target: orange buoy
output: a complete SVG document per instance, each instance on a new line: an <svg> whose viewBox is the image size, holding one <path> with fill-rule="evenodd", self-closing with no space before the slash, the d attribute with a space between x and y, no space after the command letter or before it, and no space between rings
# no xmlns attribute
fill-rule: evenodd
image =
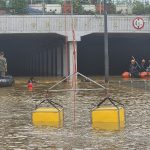
<svg viewBox="0 0 150 150"><path fill-rule="evenodd" d="M28 89L30 92L33 88L33 84L32 83L28 83Z"/></svg>
<svg viewBox="0 0 150 150"><path fill-rule="evenodd" d="M129 78L130 77L130 73L126 71L122 73L122 77L125 78Z"/></svg>
<svg viewBox="0 0 150 150"><path fill-rule="evenodd" d="M150 72L147 72L147 75L150 76Z"/></svg>
<svg viewBox="0 0 150 150"><path fill-rule="evenodd" d="M141 72L140 75L141 78L144 78L148 76L148 73L146 72Z"/></svg>

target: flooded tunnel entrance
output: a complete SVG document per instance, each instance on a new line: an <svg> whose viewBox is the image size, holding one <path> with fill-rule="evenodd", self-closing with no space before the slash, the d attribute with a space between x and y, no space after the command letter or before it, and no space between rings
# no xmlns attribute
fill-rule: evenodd
<svg viewBox="0 0 150 150"><path fill-rule="evenodd" d="M133 33L135 34L109 34L109 59L110 75L119 75L126 70L128 70L130 61L131 59L133 55L139 63L144 58L147 62L149 58L150 60L150 34L137 34ZM82 37L82 41L78 43L78 71L86 75L104 75L104 38L103 34L93 34Z"/></svg>
<svg viewBox="0 0 150 150"><path fill-rule="evenodd" d="M15 76L29 76L33 75L38 76L48 75L52 76L53 75L62 75L62 66L58 66L59 64L61 65L63 60L62 59L62 53L63 49L64 37L56 34L1 34L0 37L0 50L4 51L8 64L8 74ZM59 58L57 58L58 53L57 53L59 50Z"/></svg>
<svg viewBox="0 0 150 150"><path fill-rule="evenodd" d="M8 65L8 74L15 76L32 76L30 75L39 76L50 76L63 75L63 60L63 51L65 42L65 38L63 36L55 34L0 34L0 44L1 42L0 50L4 51L7 59ZM109 43L110 75L120 75L123 71L128 70L130 61L132 56L136 58L139 63L142 58L145 58L146 60L150 59L150 34L138 34L109 34ZM78 71L86 75L104 75L104 40L103 34L90 34L82 37L80 42L77 43L78 55Z"/></svg>

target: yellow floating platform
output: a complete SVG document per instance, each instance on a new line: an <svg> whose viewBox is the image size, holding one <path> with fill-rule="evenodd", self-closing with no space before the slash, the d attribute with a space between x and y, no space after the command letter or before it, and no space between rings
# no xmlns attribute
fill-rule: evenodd
<svg viewBox="0 0 150 150"><path fill-rule="evenodd" d="M118 107L118 109L115 107L98 107L100 108L93 109L92 112L92 126L94 129L105 130L119 130L125 127L125 112L123 107Z"/></svg>
<svg viewBox="0 0 150 150"><path fill-rule="evenodd" d="M43 108L38 108L33 112L32 113L32 123L37 126L47 126L59 128L63 126L63 108L59 108L59 110L55 108L51 108L41 107Z"/></svg>

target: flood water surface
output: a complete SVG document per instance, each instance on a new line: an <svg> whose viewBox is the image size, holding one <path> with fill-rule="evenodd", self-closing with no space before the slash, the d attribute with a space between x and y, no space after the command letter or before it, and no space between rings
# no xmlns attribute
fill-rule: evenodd
<svg viewBox="0 0 150 150"><path fill-rule="evenodd" d="M27 87L26 78L16 78L14 87L0 88L0 150L149 150L150 148L150 94L148 86L141 81L135 84L130 81L124 81L116 77L110 80L109 89L110 97L124 104L126 115L126 126L123 130L117 131L101 131L92 129L91 118L91 110L95 104L96 105L105 97L105 93L103 90L97 91L76 91L76 96L74 96L74 92L70 91L48 93L48 97L52 98L56 102L60 104L64 107L64 126L60 129L48 127L37 127L32 124L32 113L36 107L46 95L46 90L59 81L60 81L60 78L40 78L36 78L37 82L33 87L33 91L29 91ZM92 83L79 80L76 88L99 88ZM64 82L55 89L71 89L72 83ZM99 77L93 77L94 80L103 85L103 80ZM50 106L47 102L40 106Z"/></svg>

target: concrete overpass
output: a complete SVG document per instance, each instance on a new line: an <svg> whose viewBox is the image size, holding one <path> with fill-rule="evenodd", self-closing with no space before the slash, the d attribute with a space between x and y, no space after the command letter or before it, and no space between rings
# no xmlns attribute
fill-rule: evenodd
<svg viewBox="0 0 150 150"><path fill-rule="evenodd" d="M68 40L72 42L72 20L74 23L74 25L76 33L76 39L80 41L80 37L89 34L98 32L103 33L104 29L104 20L102 15L97 16L95 15L73 15L75 16L67 15L68 16L62 15L38 15L18 16L14 15L16 16L0 16L0 33L56 33L62 35L66 35L65 31L66 33L67 31ZM140 30L135 29L133 25L133 21L137 16L121 16L111 15L113 16L108 16L108 32L111 33L150 33L150 16L139 16L143 19L144 23L144 27Z"/></svg>
<svg viewBox="0 0 150 150"><path fill-rule="evenodd" d="M33 48L31 53L28 49L28 53L26 56L27 59L24 59L25 64L18 65L18 69L24 68L24 72L30 72L30 74L41 75L66 75L66 68L68 68L70 74L73 72L73 42L74 40L77 48L77 41L81 41L81 37L87 35L95 33L99 33L103 34L104 30L104 20L102 15L73 15L75 16L67 15L68 16L62 15L49 15L17 16L0 16L0 35L6 36L7 35L13 38L18 36L18 42L20 38L28 35L32 35L30 40L32 41L36 35L48 34L49 46L45 51L38 51ZM150 16L138 16L112 16L108 16L108 31L110 34L115 33L122 33L122 34L126 33L130 34L137 33L150 33ZM67 45L68 49L68 57L66 53L66 48L65 37L68 37ZM72 25L74 25L75 33L75 40L73 38L72 29ZM137 17L137 21L134 25L134 21ZM31 57L29 54L32 54ZM138 20L140 17L140 21ZM68 60L68 62L65 61Z"/></svg>

